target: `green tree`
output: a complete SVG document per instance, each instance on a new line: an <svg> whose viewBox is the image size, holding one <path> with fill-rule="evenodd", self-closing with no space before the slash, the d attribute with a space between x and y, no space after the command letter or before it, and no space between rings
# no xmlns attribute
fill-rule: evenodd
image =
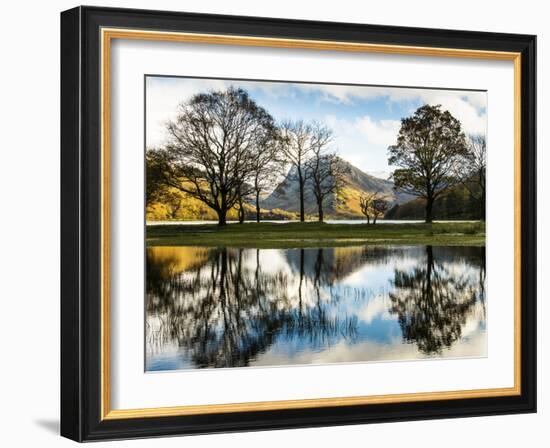
<svg viewBox="0 0 550 448"><path fill-rule="evenodd" d="M390 313L396 315L405 341L416 344L420 352L427 354L440 354L462 337L462 333L469 317L475 312L476 303L484 300L484 268L480 268L479 277L479 285L472 281L467 274L458 274L452 269L454 262L445 259L443 255L437 256L432 246L425 246L426 255L424 260L420 259L412 270L394 269L393 291L389 293ZM484 252L484 248L465 248L472 255Z"/></svg>
<svg viewBox="0 0 550 448"><path fill-rule="evenodd" d="M458 182L455 173L459 171L459 166L464 163L467 152L466 140L461 128L461 123L447 111L442 111L441 106L424 105L416 110L412 116L402 119L396 144L389 147L389 164L398 167L393 173L392 177L396 188L424 199L426 203L425 214L425 221L429 224L433 219L433 202L448 189Z"/></svg>

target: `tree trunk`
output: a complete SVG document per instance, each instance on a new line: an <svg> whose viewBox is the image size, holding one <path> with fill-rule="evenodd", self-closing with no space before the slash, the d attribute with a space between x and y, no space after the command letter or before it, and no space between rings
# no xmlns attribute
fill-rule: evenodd
<svg viewBox="0 0 550 448"><path fill-rule="evenodd" d="M239 204L238 213L238 218L239 224L243 224L244 223L245 213L242 199L243 198L239 197L238 204Z"/></svg>
<svg viewBox="0 0 550 448"><path fill-rule="evenodd" d="M373 225L375 225L377 220L377 215L375 214L373 218Z"/></svg>
<svg viewBox="0 0 550 448"><path fill-rule="evenodd" d="M428 223L432 223L433 219L432 216L433 204L434 200L432 196L428 196L426 202L425 222Z"/></svg>
<svg viewBox="0 0 550 448"><path fill-rule="evenodd" d="M224 226L227 224L226 219L227 214L228 210L226 196L222 191L221 195L221 199L219 203L218 202L219 208L220 209L216 210L216 211L218 215L218 225L220 226Z"/></svg>
<svg viewBox="0 0 550 448"><path fill-rule="evenodd" d="M226 219L227 210L219 210L218 212L217 210L218 218L218 225L220 226L224 226L227 224Z"/></svg>
<svg viewBox="0 0 550 448"><path fill-rule="evenodd" d="M480 207L481 211L481 220L484 221L486 220L486 201L485 190L484 187L481 191Z"/></svg>
<svg viewBox="0 0 550 448"><path fill-rule="evenodd" d="M303 222L305 221L304 202L304 192L305 182L302 176L300 169L298 173L299 177L299 189L300 209L300 221Z"/></svg>
<svg viewBox="0 0 550 448"><path fill-rule="evenodd" d="M259 223L260 221L260 212L259 195L259 191L256 191L256 222Z"/></svg>
<svg viewBox="0 0 550 448"><path fill-rule="evenodd" d="M485 221L486 213L486 197L485 184L486 186L485 174L484 169L480 168L478 171L478 183L480 191L480 207L481 221Z"/></svg>
<svg viewBox="0 0 550 448"><path fill-rule="evenodd" d="M322 202L322 200L321 200L319 201L318 202L318 220L319 222L323 222L324 220L324 212Z"/></svg>

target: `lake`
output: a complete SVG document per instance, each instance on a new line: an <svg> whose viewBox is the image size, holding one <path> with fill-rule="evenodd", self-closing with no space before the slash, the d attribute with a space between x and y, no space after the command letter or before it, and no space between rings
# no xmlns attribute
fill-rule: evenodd
<svg viewBox="0 0 550 448"><path fill-rule="evenodd" d="M302 365L315 364L387 361L444 358L484 357L487 353L485 284L485 248L469 246L358 246L351 247L291 249L255 249L188 247L151 247L146 249L146 371L161 371L183 369Z"/></svg>

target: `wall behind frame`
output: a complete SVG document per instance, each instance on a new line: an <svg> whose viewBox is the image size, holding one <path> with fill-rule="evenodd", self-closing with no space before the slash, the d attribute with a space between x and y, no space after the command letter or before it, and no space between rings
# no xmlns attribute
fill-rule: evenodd
<svg viewBox="0 0 550 448"><path fill-rule="evenodd" d="M78 2L58 0L49 2L9 2L3 9L4 23L0 29L2 46L2 69L0 73L0 121L2 125L0 174L1 216L0 223L2 272L0 284L0 296L3 300L0 340L3 348L0 388L2 398L1 417L5 423L0 439L4 445L39 444L43 446L69 446L74 442L58 437L59 393L59 70L59 11L76 6ZM550 346L550 336L540 322L550 319L549 311L541 299L550 293L549 284L550 269L544 254L550 253L550 238L540 230L539 236L539 414L531 415L429 421L194 437L184 439L174 438L98 444L93 446L176 447L183 443L188 447L225 446L223 448L301 446L331 447L358 443L372 446L449 447L487 446L514 447L522 445L542 446L549 436L550 412L546 407L550 394L544 380L548 360L543 357L542 346ZM538 34L538 148L544 148L545 125L550 119L550 99L544 82L549 61L546 40L550 33L543 2L525 0L520 3L505 1L498 3L467 0L442 7L439 1L412 2L405 0L386 2L360 2L349 0L334 2L280 0L276 2L260 2L252 0L188 0L184 2L174 0L89 1L89 5L177 10L194 12L356 22L392 25ZM539 149L538 160L539 230L549 221L550 205L544 196L550 187L550 176L544 174L550 166L549 155Z"/></svg>

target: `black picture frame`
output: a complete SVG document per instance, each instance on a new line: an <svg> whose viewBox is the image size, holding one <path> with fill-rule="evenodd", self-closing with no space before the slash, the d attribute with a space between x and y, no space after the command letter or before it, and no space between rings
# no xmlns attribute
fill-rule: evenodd
<svg viewBox="0 0 550 448"><path fill-rule="evenodd" d="M536 36L526 35L293 20L92 7L78 7L61 13L61 422L61 435L79 441L306 427L536 412L536 89ZM102 420L101 415L101 206L100 100L101 96L100 69L100 31L101 27L156 30L163 31L382 44L511 52L521 53L521 303L520 311L521 331L521 394L511 396L312 408Z"/></svg>

